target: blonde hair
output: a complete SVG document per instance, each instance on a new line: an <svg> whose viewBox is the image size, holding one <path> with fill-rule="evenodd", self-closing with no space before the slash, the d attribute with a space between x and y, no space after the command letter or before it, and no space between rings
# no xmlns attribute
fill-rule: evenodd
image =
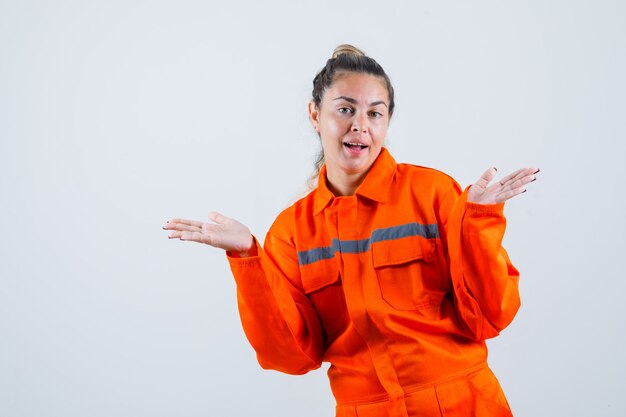
<svg viewBox="0 0 626 417"><path fill-rule="evenodd" d="M366 56L361 50L349 44L341 44L335 48L332 54L331 59L336 59L339 55L344 54L353 54L359 56Z"/></svg>

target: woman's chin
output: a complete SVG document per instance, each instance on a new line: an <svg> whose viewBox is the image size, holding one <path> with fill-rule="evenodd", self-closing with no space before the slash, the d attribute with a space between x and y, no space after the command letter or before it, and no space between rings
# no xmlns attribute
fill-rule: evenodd
<svg viewBox="0 0 626 417"><path fill-rule="evenodd" d="M348 176L353 176L363 174L367 172L373 163L366 160L361 161L351 161L348 163L343 164L340 168L343 173Z"/></svg>
<svg viewBox="0 0 626 417"><path fill-rule="evenodd" d="M347 174L357 174L367 172L373 164L375 160L377 155L373 156L368 148L366 151L357 156L351 155L353 156L342 158L341 164L340 168Z"/></svg>

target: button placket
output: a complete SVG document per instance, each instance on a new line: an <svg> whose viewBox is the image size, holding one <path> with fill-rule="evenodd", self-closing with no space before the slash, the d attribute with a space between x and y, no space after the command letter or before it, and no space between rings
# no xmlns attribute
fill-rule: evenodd
<svg viewBox="0 0 626 417"><path fill-rule="evenodd" d="M408 416L404 404L404 394L396 373L385 338L375 324L375 318L371 315L376 315L376 311L369 311L369 305L375 309L378 303L375 299L368 300L376 290L371 288L373 284L371 275L368 271L368 261L371 257L368 250L361 253L345 253L341 250L337 255L341 258L345 273L344 277L344 290L348 312L358 332L367 344L374 363L379 380L390 396L390 415L395 417ZM371 237L372 226L371 222L358 222L359 217L365 220L374 218L375 209L359 202L356 196L348 198L343 198L336 202L337 212L337 230L340 248L342 242L363 240Z"/></svg>

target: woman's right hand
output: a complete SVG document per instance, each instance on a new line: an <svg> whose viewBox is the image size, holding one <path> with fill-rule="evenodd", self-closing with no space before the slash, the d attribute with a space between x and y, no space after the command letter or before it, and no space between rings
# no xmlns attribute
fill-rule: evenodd
<svg viewBox="0 0 626 417"><path fill-rule="evenodd" d="M211 212L208 217L211 223L175 218L168 221L163 227L164 230L170 230L168 238L173 239L177 238L181 240L202 243L229 251L237 254L243 257L256 255L256 247L250 231L246 226L235 220L227 217L215 212Z"/></svg>

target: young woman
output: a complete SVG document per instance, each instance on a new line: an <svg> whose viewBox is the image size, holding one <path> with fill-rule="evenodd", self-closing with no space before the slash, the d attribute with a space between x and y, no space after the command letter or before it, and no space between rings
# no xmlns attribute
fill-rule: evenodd
<svg viewBox="0 0 626 417"><path fill-rule="evenodd" d="M314 80L313 97L309 105L310 120L323 145L317 188L278 215L261 247L245 225L216 213L209 214L210 223L173 218L164 227L172 238L194 241L225 249L237 284L239 308L244 329L262 367L298 375L319 367L324 360L331 363L328 375L337 404L336 415L353 417L466 416L512 416L498 381L488 367L485 339L495 336L511 322L519 306L518 275L501 244L505 228L503 202L524 192L539 170L534 168L522 169L491 185L497 169L489 168L477 182L463 191L452 178L434 169L396 163L383 144L394 108L394 91L386 74L377 62L350 45L340 45Z"/></svg>

